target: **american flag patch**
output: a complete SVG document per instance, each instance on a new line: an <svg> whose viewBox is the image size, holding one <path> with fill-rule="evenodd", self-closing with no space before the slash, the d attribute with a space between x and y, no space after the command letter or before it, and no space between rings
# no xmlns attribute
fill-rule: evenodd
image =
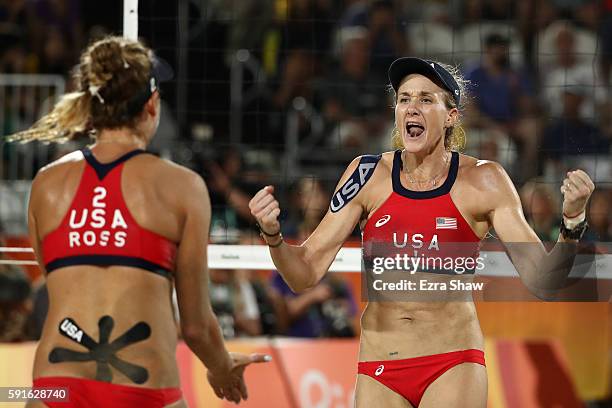
<svg viewBox="0 0 612 408"><path fill-rule="evenodd" d="M457 229L457 222L456 218L446 217L436 217L436 229Z"/></svg>

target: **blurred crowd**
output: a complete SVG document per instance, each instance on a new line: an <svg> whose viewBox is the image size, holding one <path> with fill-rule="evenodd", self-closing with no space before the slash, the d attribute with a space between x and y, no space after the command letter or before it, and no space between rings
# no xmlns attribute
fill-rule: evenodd
<svg viewBox="0 0 612 408"><path fill-rule="evenodd" d="M609 157L612 128L612 0L211 0L189 3L187 66L187 107L179 105L180 77L164 91L164 119L152 149L200 172L207 181L213 206L211 243L260 244L247 206L251 196L264 185L274 184L281 202L283 235L298 243L310 234L326 212L339 173L327 178L313 172L284 173L283 153L295 149L315 158L315 150L325 152L325 159L342 167L355 155L390 150L393 98L387 87L386 68L397 56L419 56L458 66L470 83L463 120L468 142L467 154L500 162L515 182L528 220L543 241L557 240L561 210L560 181L568 168L584 167L598 184L589 205L587 241L612 242L612 162ZM211 299L226 337L275 334L311 337L355 335L358 296L351 285L334 274L308 293L294 295L275 271L211 270ZM82 0L0 0L0 73L57 74L67 78L82 48L91 40L111 32L121 32L121 1L89 2ZM33 282L17 267L0 265L0 342L37 338L46 310L44 283ZM158 53L177 65L177 4L163 1L141 2L141 34ZM242 89L244 97L239 108L241 126L240 143L231 143L236 86ZM241 82L232 84L237 60L245 66ZM6 147L0 155L0 171L14 152ZM1 127L5 135L19 126L4 120ZM54 148L55 158L75 146L70 145ZM105 8L116 10L116 18L105 17ZM12 95L4 95L5 111Z"/></svg>

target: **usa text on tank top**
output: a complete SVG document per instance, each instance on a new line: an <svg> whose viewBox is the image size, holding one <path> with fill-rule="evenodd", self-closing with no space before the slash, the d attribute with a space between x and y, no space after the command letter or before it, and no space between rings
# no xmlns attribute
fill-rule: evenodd
<svg viewBox="0 0 612 408"><path fill-rule="evenodd" d="M400 173L402 168L401 151L397 150L394 155L392 173L393 191L380 208L371 215L363 229L362 234L364 259L370 260L375 257L394 257L406 255L413 258L420 258L420 263L411 263L419 267L416 272L447 273L474 273L478 266L477 262L480 240L454 204L450 192L457 176L459 164L459 153L452 152L449 173L444 183L434 190L426 191L413 191L405 188L400 182ZM454 268L459 263L464 265L460 268ZM464 266L465 258L469 259L468 264Z"/></svg>
<svg viewBox="0 0 612 408"><path fill-rule="evenodd" d="M59 227L45 236L42 242L43 260L48 273L65 266L84 265L108 266L119 265L140 268L169 278L174 266L176 251L176 244L156 233L139 226L128 209L123 196L121 185L121 177L125 162L135 156L146 152L142 150L134 150L112 162L103 164L97 161L90 150L87 148L82 150L85 160L84 171L72 202Z"/></svg>

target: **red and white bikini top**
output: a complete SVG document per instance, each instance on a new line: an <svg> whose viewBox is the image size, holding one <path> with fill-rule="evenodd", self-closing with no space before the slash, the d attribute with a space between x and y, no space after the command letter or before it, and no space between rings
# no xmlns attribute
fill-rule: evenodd
<svg viewBox="0 0 612 408"><path fill-rule="evenodd" d="M97 161L90 150L87 148L82 150L85 160L84 170L74 198L59 227L45 236L42 242L42 251L44 263L48 273L63 267L78 265L112 266L119 265L140 268L170 278L175 266L176 244L158 234L139 226L126 206L121 187L121 175L125 162L136 155L148 153L142 150L134 150L112 162L103 164Z"/></svg>
<svg viewBox="0 0 612 408"><path fill-rule="evenodd" d="M362 231L362 238L365 256L377 256L382 252L400 251L406 252L411 256L418 256L422 254L456 257L477 257L480 240L455 205L451 197L450 192L457 176L459 164L459 153L452 152L448 176L443 184L431 191L413 191L405 188L400 181L400 173L402 168L401 151L397 150L394 155L392 171L392 181L393 191L383 204L369 218Z"/></svg>

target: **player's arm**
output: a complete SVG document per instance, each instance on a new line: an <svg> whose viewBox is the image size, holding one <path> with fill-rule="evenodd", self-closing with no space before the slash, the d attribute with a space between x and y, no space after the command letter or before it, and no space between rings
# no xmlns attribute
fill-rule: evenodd
<svg viewBox="0 0 612 408"><path fill-rule="evenodd" d="M518 193L504 169L498 163L488 162L482 166L481 174L483 186L487 194L487 201L490 202L489 221L506 247L512 261L525 285L536 295L542 298L549 298L557 290L562 288L571 269L576 254L577 240L567 240L561 234L557 243L551 251L547 252L542 243L525 219ZM569 173L564 185L571 183L580 183L580 188L575 187L575 194L565 194L564 205L564 212L571 211L582 212L594 187L584 172L579 171L579 175Z"/></svg>
<svg viewBox="0 0 612 408"><path fill-rule="evenodd" d="M29 240L35 254L40 270L45 274L45 267L42 255L40 251L41 243L40 237L38 233L37 222L36 220L35 209L39 208L41 176L40 173L34 179L32 183L31 188L28 205L28 230Z"/></svg>
<svg viewBox="0 0 612 408"><path fill-rule="evenodd" d="M305 242L300 245L291 245L284 243L279 235L264 236L270 247L272 259L279 272L290 287L295 292L300 292L314 286L326 273L341 247L360 219L364 210L363 197L363 191L358 191L354 197L343 206L334 212L330 209L315 230ZM274 190L272 186L267 186L256 194L249 204L252 213L264 233L275 234L280 231L280 224L278 218L280 211L279 203L273 195ZM341 190L357 170L361 159L357 158L351 162L338 184L336 190ZM367 184L360 188L365 189Z"/></svg>
<svg viewBox="0 0 612 408"><path fill-rule="evenodd" d="M178 303L181 320L181 330L186 343L208 369L207 378L217 396L238 403L247 397L247 390L243 376L244 369L251 363L269 361L269 356L255 353L250 355L238 353L230 353L226 350L220 327L209 300L207 250L211 213L211 206L207 188L203 180L196 173L182 169L173 169L175 173L171 174L164 185L172 186L177 208L181 211L183 221L181 238L177 249L175 279ZM177 178L182 183L176 183Z"/></svg>
<svg viewBox="0 0 612 408"><path fill-rule="evenodd" d="M207 189L202 179L197 174L186 171L182 178L183 182L174 184L176 197L181 197L177 202L183 215L182 235L177 250L175 279L182 335L186 343L211 372L229 372L231 365L231 359L225 348L221 331L211 307L209 299L207 259L207 249L211 210L210 202Z"/></svg>

